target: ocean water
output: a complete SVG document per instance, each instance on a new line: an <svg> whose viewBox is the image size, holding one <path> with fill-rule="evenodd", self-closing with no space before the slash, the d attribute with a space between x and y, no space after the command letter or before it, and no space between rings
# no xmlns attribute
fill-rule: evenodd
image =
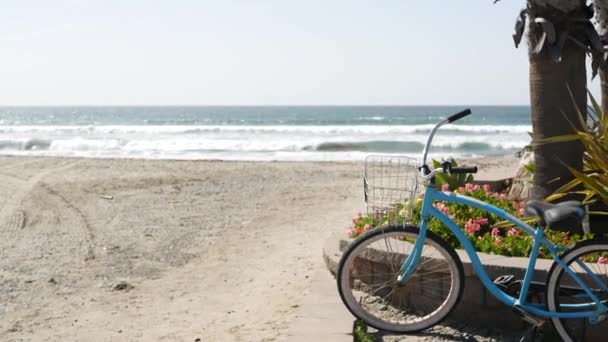
<svg viewBox="0 0 608 342"><path fill-rule="evenodd" d="M16 155L71 156L105 158L261 160L318 161L346 161L361 160L370 154L397 154L415 157L419 156L433 124L465 107L435 106L262 106L236 107L220 106L186 107L0 107L0 154ZM442 128L434 140L431 157L440 158L450 156L457 158L512 154L530 143L530 109L524 106L472 106L473 115Z"/></svg>

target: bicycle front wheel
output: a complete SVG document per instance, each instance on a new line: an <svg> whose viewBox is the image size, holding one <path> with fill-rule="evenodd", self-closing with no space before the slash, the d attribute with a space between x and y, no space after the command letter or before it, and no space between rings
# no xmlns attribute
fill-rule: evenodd
<svg viewBox="0 0 608 342"><path fill-rule="evenodd" d="M562 259L567 266L604 305L608 305L608 240L589 240L578 245L563 254ZM547 306L550 311L579 313L592 312L597 309L597 304L583 288L565 270L555 262L547 277L547 289L546 294ZM568 342L581 341L605 341L608 334L608 315L603 315L595 320L588 318L552 318L551 321L555 329L563 340Z"/></svg>
<svg viewBox="0 0 608 342"><path fill-rule="evenodd" d="M344 303L353 315L378 329L400 333L415 332L429 328L445 318L457 303L464 287L464 281L462 265L458 256L446 242L431 232L427 232L426 238L420 261L411 277L403 284L396 281L401 267L413 249L413 244L419 236L419 229L415 227L390 226L375 229L365 234L350 245L343 255L337 271L338 290Z"/></svg>

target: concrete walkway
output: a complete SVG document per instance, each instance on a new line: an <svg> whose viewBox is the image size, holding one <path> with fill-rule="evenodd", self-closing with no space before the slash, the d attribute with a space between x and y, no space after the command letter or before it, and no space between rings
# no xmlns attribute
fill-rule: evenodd
<svg viewBox="0 0 608 342"><path fill-rule="evenodd" d="M345 342L352 342L353 338L351 334L354 320L354 318L342 303L337 290L335 279L325 267L318 270L314 276L312 285L309 292L305 297L301 306L298 311L297 316L291 323L286 341L293 342L328 341Z"/></svg>
<svg viewBox="0 0 608 342"><path fill-rule="evenodd" d="M352 332L355 319L342 302L337 289L336 278L329 272L327 263L331 264L331 268L337 268L337 262L341 254L339 247L340 233L332 236L327 240L323 249L324 261L315 274L309 291L305 296L295 318L291 323L285 341L292 342L353 342ZM408 342L428 340L427 336L400 336L390 341Z"/></svg>
<svg viewBox="0 0 608 342"><path fill-rule="evenodd" d="M309 291L305 296L295 318L290 324L287 337L283 341L294 342L353 342L352 332L355 319L342 302L339 295L335 278L323 263L313 277L312 285ZM384 341L401 342L430 341L434 340L433 334L409 335L387 335L378 338ZM324 255L333 257L326 258L325 262L334 263L338 260L334 256L341 254L337 245L341 236L332 236L327 241L324 247Z"/></svg>
<svg viewBox="0 0 608 342"><path fill-rule="evenodd" d="M317 271L313 277L312 284L296 314L296 318L290 323L287 337L282 341L295 342L326 342L349 342L353 341L352 331L355 318L351 315L342 302L337 290L336 280L324 264L320 264ZM470 327L462 323L457 326L450 326L438 325L422 333L409 335L374 334L378 340L394 342L435 341L519 341L522 336L523 331L494 331L490 328ZM326 263L330 263L330 268L337 268L335 264L339 258L339 236L332 236L327 240L323 251Z"/></svg>

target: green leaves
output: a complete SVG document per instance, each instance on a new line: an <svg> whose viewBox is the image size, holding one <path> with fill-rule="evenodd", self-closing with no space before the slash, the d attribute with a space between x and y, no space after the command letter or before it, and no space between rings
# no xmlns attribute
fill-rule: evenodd
<svg viewBox="0 0 608 342"><path fill-rule="evenodd" d="M554 201L568 195L573 194L584 196L583 202L587 204L599 201L608 206L608 115L602 111L599 105L591 93L588 92L591 104L598 118L595 127L590 127L585 123L583 114L579 108L576 108L579 120L582 127L576 133L553 137L535 141L534 144L540 144L557 143L571 141L580 141L584 149L583 162L583 170L581 171L566 165L575 178L570 182L564 185L553 194L546 198L547 201Z"/></svg>
<svg viewBox="0 0 608 342"><path fill-rule="evenodd" d="M535 170L535 165L532 163L528 163L530 164L525 164L524 167L528 173L529 172L530 174L534 174Z"/></svg>
<svg viewBox="0 0 608 342"><path fill-rule="evenodd" d="M354 322L353 329L353 338L355 342L373 342L375 341L373 337L367 333L367 324L362 320L358 319Z"/></svg>

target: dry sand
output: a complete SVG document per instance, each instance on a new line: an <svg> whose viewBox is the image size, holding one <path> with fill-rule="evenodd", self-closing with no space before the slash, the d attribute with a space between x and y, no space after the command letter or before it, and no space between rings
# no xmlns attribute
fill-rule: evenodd
<svg viewBox="0 0 608 342"><path fill-rule="evenodd" d="M310 276L322 266L321 247L328 236L345 228L354 214L362 208L361 165L344 163L265 163L186 161L103 160L82 159L0 157L0 326L0 341L196 341L268 341L283 338L304 294L310 285ZM496 157L470 162L482 166L483 174L476 178L499 178L511 175L517 162L514 157Z"/></svg>

